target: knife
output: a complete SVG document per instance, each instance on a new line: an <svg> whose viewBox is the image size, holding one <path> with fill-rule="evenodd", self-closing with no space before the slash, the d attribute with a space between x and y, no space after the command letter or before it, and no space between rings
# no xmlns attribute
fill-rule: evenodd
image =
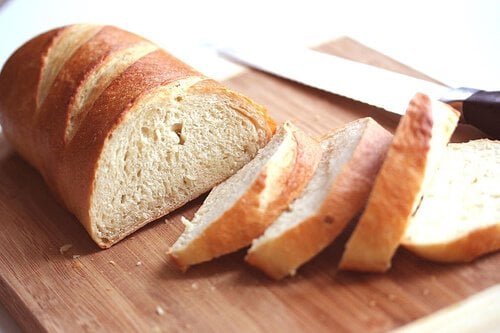
<svg viewBox="0 0 500 333"><path fill-rule="evenodd" d="M416 92L421 92L460 109L462 113L461 122L475 126L491 137L500 140L500 91L486 91L470 88L452 88L442 85L339 57L304 48L280 47L264 47L257 45L244 44L246 45L215 46L219 54L228 59L296 82L372 105L400 115L404 114L409 102Z"/></svg>

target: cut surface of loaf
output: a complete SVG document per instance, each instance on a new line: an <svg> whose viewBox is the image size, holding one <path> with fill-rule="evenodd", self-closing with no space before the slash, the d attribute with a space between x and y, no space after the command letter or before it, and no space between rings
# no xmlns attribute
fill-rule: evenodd
<svg viewBox="0 0 500 333"><path fill-rule="evenodd" d="M287 122L278 128L277 132L268 144L260 150L256 157L231 177L213 189L191 221L184 220L185 230L168 252L181 269L185 270L191 265L207 261L227 253L233 252L250 244L252 240L264 232L265 228L276 219L279 215L302 190L310 179L321 158L321 148L318 142L310 137L292 124Z"/></svg>
<svg viewBox="0 0 500 333"><path fill-rule="evenodd" d="M431 182L418 209L412 218L402 243L408 249L421 257L436 261L447 262L465 262L470 261L484 254L495 251L500 250L500 141L492 141L485 138L464 143L449 144L436 173Z"/></svg>
<svg viewBox="0 0 500 333"><path fill-rule="evenodd" d="M385 271L390 268L391 260L402 239L411 216L415 210L428 183L432 178L442 154L453 132L458 120L458 112L446 104L432 100L425 94L416 94L410 103L405 115L401 118L385 160L377 177L366 207L353 233L347 243L340 265L340 269L380 272Z"/></svg>
<svg viewBox="0 0 500 333"><path fill-rule="evenodd" d="M0 120L6 136L19 153L40 172L56 197L78 218L98 245L105 249L145 224L162 216L200 195L233 174L255 156L259 148L266 144L274 131L274 124L264 108L245 97L204 76L143 38L112 26L74 25L52 30L30 40L15 52L6 63L0 75Z"/></svg>
<svg viewBox="0 0 500 333"><path fill-rule="evenodd" d="M294 201L289 210L285 211L258 239L254 240L245 260L252 265L260 269L273 278L278 279L294 274L297 268L317 254L335 239L349 222L362 208L366 201L378 170L381 165L391 141L392 135L369 117L351 123L321 139L323 156L313 177L300 196Z"/></svg>

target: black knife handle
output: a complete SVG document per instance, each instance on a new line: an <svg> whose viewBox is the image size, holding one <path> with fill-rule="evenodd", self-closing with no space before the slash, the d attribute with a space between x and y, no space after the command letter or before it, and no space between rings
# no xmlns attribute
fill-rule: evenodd
<svg viewBox="0 0 500 333"><path fill-rule="evenodd" d="M478 91L463 101L462 111L465 122L474 126L480 129L485 133L495 139L500 139L500 91L491 92L485 91Z"/></svg>

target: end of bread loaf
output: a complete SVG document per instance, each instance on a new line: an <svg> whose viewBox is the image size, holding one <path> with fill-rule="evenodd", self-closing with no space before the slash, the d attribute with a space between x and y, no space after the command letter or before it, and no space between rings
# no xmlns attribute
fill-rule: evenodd
<svg viewBox="0 0 500 333"><path fill-rule="evenodd" d="M294 275L298 268L321 251L337 237L350 221L362 208L366 201L376 175L393 136L370 118L364 118L350 123L322 139L321 144L323 151L322 159L311 180L302 193L284 213L267 229L263 235L254 241L245 259L248 263L258 268L274 279L280 279L288 275Z"/></svg>
<svg viewBox="0 0 500 333"><path fill-rule="evenodd" d="M390 268L391 260L404 234L410 218L420 201L423 192L432 178L442 154L453 132L458 120L458 112L446 104L432 100L424 94L416 94L409 104L406 114L402 117L394 135L394 138L371 192L366 208L347 244L340 265L340 269L379 272L383 272Z"/></svg>
<svg viewBox="0 0 500 333"><path fill-rule="evenodd" d="M77 24L58 28L36 37L17 50L6 63L0 75L0 118L5 135L19 153L39 171L54 194L81 222L98 245L105 249L147 223L170 212L203 193L233 174L255 156L258 150L268 142L275 129L275 124L262 106L208 78L143 38L115 27Z"/></svg>
<svg viewBox="0 0 500 333"><path fill-rule="evenodd" d="M412 217L404 238L402 245L419 256L430 260L442 262L468 262L488 253L496 251L500 249L500 167L500 141L492 141L485 138L464 143L453 143L448 145L446 151L417 211Z"/></svg>
<svg viewBox="0 0 500 333"><path fill-rule="evenodd" d="M90 213L95 240L102 246L107 247L149 222L162 216L200 195L233 174L255 156L259 147L266 143L268 133L256 126L250 113L255 111L235 94L211 87L211 83L196 76L161 87L143 97L136 107L132 108L107 141L98 163Z"/></svg>
<svg viewBox="0 0 500 333"><path fill-rule="evenodd" d="M319 161L321 154L321 149L316 141L290 123L285 123L278 130L267 146L260 150L256 157L230 178L213 189L191 222L184 220L185 228L183 233L171 248L169 254L181 269L186 270L189 266L210 260L221 255L233 252L250 244L252 240L262 234L267 226L274 221L277 217L301 191L312 175Z"/></svg>

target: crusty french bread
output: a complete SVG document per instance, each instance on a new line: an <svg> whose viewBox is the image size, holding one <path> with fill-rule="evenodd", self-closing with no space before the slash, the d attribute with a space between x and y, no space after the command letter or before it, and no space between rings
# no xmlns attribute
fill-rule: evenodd
<svg viewBox="0 0 500 333"><path fill-rule="evenodd" d="M294 201L289 210L285 211L265 232L260 238L254 240L246 258L247 262L260 269L273 278L278 279L294 274L297 268L317 254L335 239L353 217L362 209L369 195L373 182L382 163L392 138L391 134L370 118L365 118L350 123L322 139L323 156L313 177L301 195Z"/></svg>
<svg viewBox="0 0 500 333"><path fill-rule="evenodd" d="M371 193L365 210L347 244L339 266L341 269L380 272L385 271L390 268L391 260L404 235L410 218L420 201L422 194L435 171L440 158L453 132L458 120L458 112L446 104L432 100L425 94L416 94L410 103L405 115L401 118L385 160L378 175Z"/></svg>
<svg viewBox="0 0 500 333"><path fill-rule="evenodd" d="M258 150L268 142L274 130L274 124L263 108L245 97L204 76L143 38L114 27L78 24L51 30L29 41L16 51L5 64L0 75L0 120L6 137L20 154L40 172L55 195L80 221L97 244L105 249L147 223L171 211L208 190L234 173L254 157Z"/></svg>
<svg viewBox="0 0 500 333"><path fill-rule="evenodd" d="M299 195L312 176L319 162L322 152L319 143L290 123L286 123L279 127L276 133L267 146L260 150L256 157L231 177L213 189L191 221L184 219L185 229L183 233L169 251L170 255L182 270L186 270L189 266L210 260L214 258L237 250L249 245L253 239L262 234L267 227L271 223L288 207L289 203Z"/></svg>
<svg viewBox="0 0 500 333"><path fill-rule="evenodd" d="M442 262L467 262L487 253L500 250L500 142L483 139L465 143L449 144L437 170L427 190L419 207L411 220L402 243L407 249L424 258Z"/></svg>

